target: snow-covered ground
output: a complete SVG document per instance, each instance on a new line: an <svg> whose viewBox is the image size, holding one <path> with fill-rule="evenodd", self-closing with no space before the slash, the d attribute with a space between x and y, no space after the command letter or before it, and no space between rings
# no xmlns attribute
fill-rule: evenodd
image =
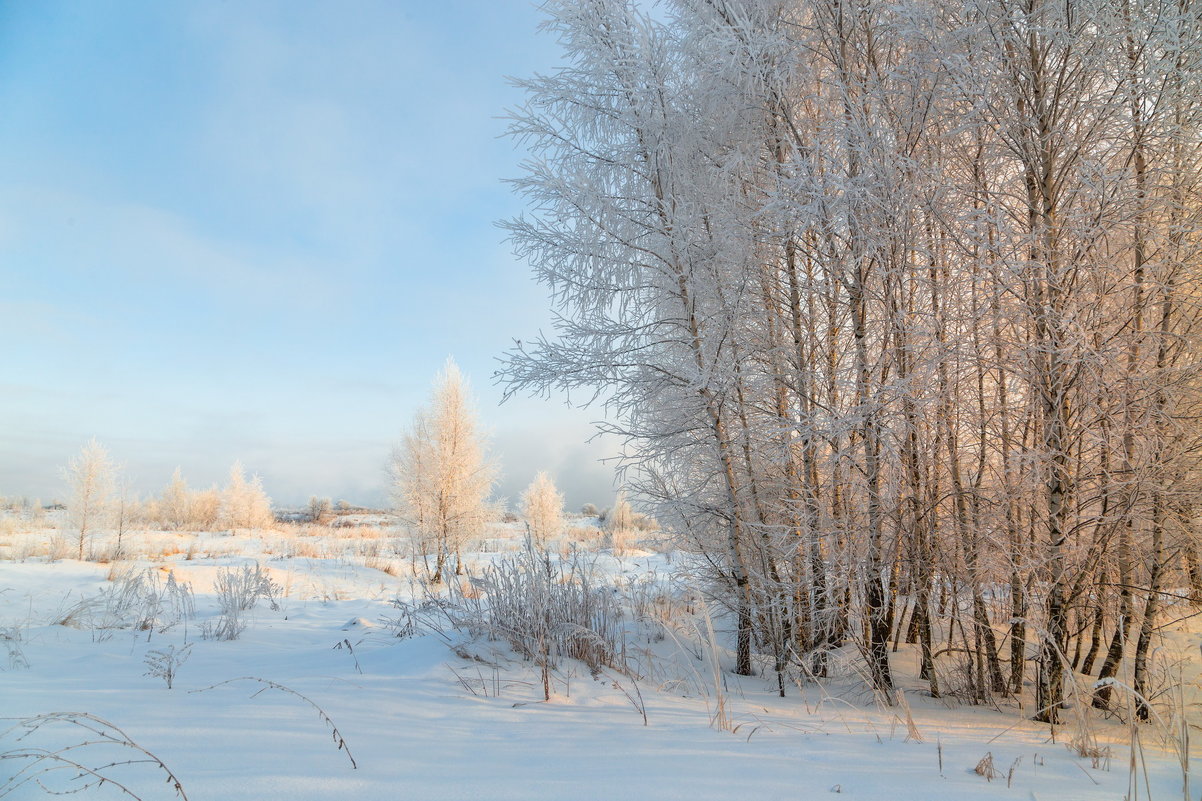
<svg viewBox="0 0 1202 801"><path fill-rule="evenodd" d="M408 559L397 556L390 540L339 531L324 536L151 534L140 558L115 565L12 554L38 550L11 532L0 545L11 550L0 566L0 712L13 726L0 742L0 779L35 777L10 789L9 798L37 798L78 785L77 770L44 771L53 763L13 755L41 753L103 738L77 725L85 722L114 737L106 725L82 718L51 719L29 736L18 720L54 713L87 714L106 721L163 762L192 800L343 799L786 799L838 796L865 799L1181 799L1181 770L1170 748L1148 727L1135 773L1129 767L1129 730L1100 720L1090 723L1102 758L1079 757L1065 745L1078 734L1068 723L1055 734L1013 712L927 699L911 681L902 706L879 706L849 671L826 687L807 685L779 698L774 680L713 673L704 641L631 627L628 648L642 681L564 661L552 676L552 699L546 703L538 670L502 644L456 632L399 636L393 599L419 600L427 591ZM262 600L250 611L245 631L232 642L203 637L219 616L213 584L220 570L258 563L278 586L275 608ZM157 588L159 626L172 622L166 576L194 590L196 614L166 628L115 627L137 617L137 608L114 611L117 591L132 575ZM605 579L620 587L663 580L679 560L633 549L627 556L590 556ZM145 800L176 797L163 768L151 762L105 767L102 773ZM59 754L92 768L144 756L127 746L98 743ZM189 648L169 690L163 677L148 674L147 656ZM86 797L123 797L118 784L90 788ZM478 552L466 558L477 570L497 555ZM997 774L990 778L975 770L988 755ZM897 656L902 677L913 674L905 651ZM1196 637L1184 632L1177 640L1196 654ZM714 725L720 699L729 726Z"/></svg>

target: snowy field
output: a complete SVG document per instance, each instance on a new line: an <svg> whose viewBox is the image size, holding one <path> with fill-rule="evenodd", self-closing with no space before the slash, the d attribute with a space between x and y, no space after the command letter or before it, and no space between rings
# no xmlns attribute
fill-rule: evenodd
<svg viewBox="0 0 1202 801"><path fill-rule="evenodd" d="M377 528L219 534L156 532L127 534L134 558L112 564L48 558L54 531L19 531L11 525L0 538L0 697L7 730L0 745L0 796L21 800L88 786L87 798L290 799L781 799L841 797L865 799L1181 799L1183 774L1171 740L1158 726L1144 727L1132 768L1130 729L1096 717L1056 730L1026 721L1017 707L977 708L923 696L906 648L893 656L906 690L902 704L880 704L858 679L853 654L837 661L831 681L790 686L781 699L773 675L740 678L730 674L720 619L714 641L678 574L680 555L627 548L620 557L596 546L579 557L623 610L621 637L629 675L561 658L549 675L551 700L545 701L541 671L503 642L437 622L450 618L390 530ZM520 548L515 528L496 530L483 551L463 556L475 581L462 580L460 598L487 603L485 568ZM229 640L214 583L230 576L270 582ZM1197 654L1197 636L1178 630L1161 647ZM1194 685L1195 659L1183 668L1182 680ZM171 688L164 674L175 660Z"/></svg>

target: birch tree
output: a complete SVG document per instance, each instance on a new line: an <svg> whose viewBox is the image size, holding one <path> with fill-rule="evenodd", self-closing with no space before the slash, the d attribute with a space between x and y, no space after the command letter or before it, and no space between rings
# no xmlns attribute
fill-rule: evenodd
<svg viewBox="0 0 1202 801"><path fill-rule="evenodd" d="M259 529L271 527L274 521L270 499L266 494L260 477L255 475L248 479L240 461L236 461L231 467L227 484L221 492L220 501L219 519L222 526L231 529Z"/></svg>
<svg viewBox="0 0 1202 801"><path fill-rule="evenodd" d="M558 491L553 481L546 472L540 471L521 497L521 513L535 546L541 549L545 549L550 540L561 533L564 523L564 497Z"/></svg>
<svg viewBox="0 0 1202 801"><path fill-rule="evenodd" d="M854 643L874 689L891 698L890 644L913 643L931 694L954 693L981 703L1033 683L1039 717L1054 722L1072 669L1114 676L1142 605L1136 672L1142 680L1174 553L1198 562L1191 520L1199 447L1186 421L1196 412L1198 308L1185 276L1197 276L1198 16L1188 0L970 0L952 4L923 0L677 0L653 18L634 0L559 0L547 4L548 28L565 43L566 68L522 83L529 102L513 113L513 134L531 148L525 174L515 182L531 213L508 224L517 249L547 286L560 317L557 330L509 353L504 373L511 391L589 391L608 405L612 430L630 442L626 485L684 536L733 631L736 672L768 659L784 692L786 671L821 676L828 651Z"/></svg>
<svg viewBox="0 0 1202 801"><path fill-rule="evenodd" d="M163 491L159 499L157 507L158 514L161 524L176 530L181 530L193 522L192 495L179 467L177 467L174 472L170 481Z"/></svg>
<svg viewBox="0 0 1202 801"><path fill-rule="evenodd" d="M434 551L435 565L430 571L431 582L439 583L454 556L456 573L463 571L458 556L463 545L472 537L478 536L495 513L489 501L496 478L496 466L487 453L487 440L479 429L466 381L453 361L449 358L443 370L437 377L429 404L417 412L411 425L394 451L390 467L394 507L401 518L418 536L423 554Z"/></svg>
<svg viewBox="0 0 1202 801"><path fill-rule="evenodd" d="M64 473L69 489L69 498L67 506L69 524L75 535L78 559L83 560L87 543L90 537L108 521L115 483L115 467L107 450L94 438L83 446L79 454L69 461Z"/></svg>

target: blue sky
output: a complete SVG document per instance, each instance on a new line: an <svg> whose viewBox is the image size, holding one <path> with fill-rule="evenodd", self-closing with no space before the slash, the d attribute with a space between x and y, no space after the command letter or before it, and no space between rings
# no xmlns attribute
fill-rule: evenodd
<svg viewBox="0 0 1202 801"><path fill-rule="evenodd" d="M296 2L123 0L111 3L5 0L0 12L0 495L52 498L65 494L59 468L91 436L105 444L141 494L158 491L178 464L194 487L220 482L235 458L259 474L278 503L295 504L314 494L371 503L383 502L386 455L450 355L470 379L505 474L498 493L514 498L540 468L555 474L571 505L609 502L613 489L606 445L585 443L598 412L568 409L563 402L519 399L498 407L502 391L491 382L496 357L517 337L529 337L550 321L545 295L511 254L494 222L522 210L501 179L516 176L522 153L503 133L502 112L522 99L504 77L554 69L559 57L553 38L536 32L540 12L527 0Z"/></svg>

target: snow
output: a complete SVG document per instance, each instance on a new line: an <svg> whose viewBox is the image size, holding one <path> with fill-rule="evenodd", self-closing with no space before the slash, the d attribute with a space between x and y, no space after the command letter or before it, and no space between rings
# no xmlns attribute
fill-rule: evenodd
<svg viewBox="0 0 1202 801"><path fill-rule="evenodd" d="M113 566L69 560L0 561L0 668L0 700L5 718L16 719L56 712L88 713L112 723L174 771L190 799L511 799L792 799L836 795L852 799L1118 799L1127 794L1130 777L1125 730L1100 724L1099 737L1112 756L1096 765L1066 749L1072 726L1062 727L1053 743L1048 729L1007 712L947 704L911 691L906 696L920 742L911 737L903 709L877 705L848 678L778 698L772 680L721 675L732 732L712 726L717 697L708 668L669 639L631 642L659 665L636 689L627 677L606 673L594 679L584 665L565 663L554 673L552 701L544 702L538 671L499 643L431 632L400 639L386 621L398 614L390 599L416 597L422 588L412 573L394 576L347 558L285 558L261 552L262 537L245 537L213 557L175 555L144 558L131 566L169 572L196 591L197 618L163 632L97 628L84 614L66 625L55 624L79 601L112 587ZM201 625L218 614L212 584L219 568L257 562L284 589L275 610L260 601L240 639L225 642L201 638ZM1151 798L1181 798L1180 771L1167 749L1144 736ZM673 566L663 555L599 556L598 566L615 581L669 573ZM139 763L107 769L144 799L174 797L161 769ZM54 723L22 743L11 729L0 744L0 752L35 743L60 747L82 741L78 728ZM161 677L147 675L146 654L192 643L169 691ZM321 708L340 733L358 767L337 746L329 726L304 698ZM990 781L973 770L988 753L1000 775ZM25 784L9 798L43 798L37 785ZM44 777L55 790L71 787L68 772ZM0 778L21 768L16 760L1 760ZM91 791L88 797L120 797L110 785ZM271 688L259 680L275 682L302 696ZM492 556L478 553L469 560L480 565Z"/></svg>

